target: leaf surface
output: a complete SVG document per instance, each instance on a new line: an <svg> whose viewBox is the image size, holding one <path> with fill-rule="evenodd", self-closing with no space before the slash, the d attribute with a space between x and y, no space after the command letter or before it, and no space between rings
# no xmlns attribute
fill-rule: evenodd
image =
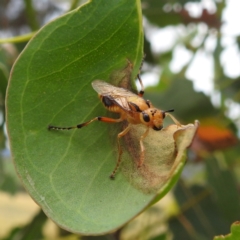
<svg viewBox="0 0 240 240"><path fill-rule="evenodd" d="M142 23L140 1L128 0L92 0L92 1L52 22L42 28L30 42L20 56L13 69L7 94L7 122L12 154L17 171L25 187L36 202L41 206L45 213L59 225L70 231L89 235L106 233L119 227L135 216L151 203L158 193L158 189L153 191L147 192L136 187L136 179L130 180L128 176L119 171L114 181L109 180L109 176L115 166L118 154L116 137L124 125L95 122L84 128L70 131L47 131L47 125L69 127L90 120L97 116L108 116L117 118L117 116L106 111L98 99L96 92L92 89L91 84L95 79L101 79L117 85L121 82L126 87L131 88L133 78L137 73L141 62L143 38L142 33ZM133 167L130 171L135 172L134 163L134 155L126 146L126 139L122 139L124 147L123 163L131 162ZM147 147L146 152L149 154L159 148L159 141L152 144L151 148ZM174 142L173 137L175 131L167 131L172 147ZM163 186L176 172L172 171L159 186ZM184 146L179 156L179 163L184 163ZM137 146L138 140L133 133L130 138ZM191 124L190 128L193 133L197 127ZM132 63L133 69L129 68L128 61ZM190 134L189 143L195 134ZM155 155L156 162L159 155ZM174 163L174 156L170 162Z"/></svg>

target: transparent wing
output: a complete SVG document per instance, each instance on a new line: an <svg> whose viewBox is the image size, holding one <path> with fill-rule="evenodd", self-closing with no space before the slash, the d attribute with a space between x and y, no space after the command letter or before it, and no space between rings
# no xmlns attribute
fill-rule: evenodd
<svg viewBox="0 0 240 240"><path fill-rule="evenodd" d="M107 96L120 107L125 110L128 111L132 111L132 107L131 109L129 103L130 98L132 102L133 101L140 98L139 96L126 89L122 88L116 87L106 82L100 80L96 80L92 82L92 85L95 91L99 94L103 96Z"/></svg>
<svg viewBox="0 0 240 240"><path fill-rule="evenodd" d="M139 96L130 91L126 89L114 86L106 82L100 80L96 80L92 82L92 85L95 91L101 95L106 96L106 95L128 97L137 97Z"/></svg>

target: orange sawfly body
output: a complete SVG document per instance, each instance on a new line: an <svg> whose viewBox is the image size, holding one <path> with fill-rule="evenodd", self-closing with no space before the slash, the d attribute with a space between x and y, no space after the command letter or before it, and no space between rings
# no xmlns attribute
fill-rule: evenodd
<svg viewBox="0 0 240 240"><path fill-rule="evenodd" d="M66 127L48 126L48 129L63 130L68 130L76 128L81 128L88 125L94 121L100 121L108 123L118 123L123 121L127 121L129 123L127 127L121 132L117 135L118 145L118 158L117 163L110 177L113 179L119 166L121 161L121 157L122 151L120 143L120 138L127 134L130 129L132 124L141 124L146 126L146 130L139 140L141 151L140 158L138 164L139 168L143 164L144 160L144 148L143 139L148 135L150 127L151 128L157 131L161 130L163 127L163 120L167 115L171 117L174 122L178 125L182 125L168 112L173 112L173 109L165 111L155 108L150 101L143 98L144 90L142 82L139 73L137 76L139 81L141 85L141 91L137 94L134 93L127 89L114 86L106 82L100 80L96 80L92 82L93 89L97 92L99 97L105 108L111 112L117 113L121 116L117 119L112 118L99 116L94 118L89 121L70 127Z"/></svg>

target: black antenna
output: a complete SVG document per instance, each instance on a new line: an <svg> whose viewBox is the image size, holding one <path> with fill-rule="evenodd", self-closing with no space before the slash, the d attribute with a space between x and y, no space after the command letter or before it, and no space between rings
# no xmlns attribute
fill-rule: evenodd
<svg viewBox="0 0 240 240"><path fill-rule="evenodd" d="M169 109L171 110L162 111L165 113L170 112L174 112L174 109Z"/></svg>

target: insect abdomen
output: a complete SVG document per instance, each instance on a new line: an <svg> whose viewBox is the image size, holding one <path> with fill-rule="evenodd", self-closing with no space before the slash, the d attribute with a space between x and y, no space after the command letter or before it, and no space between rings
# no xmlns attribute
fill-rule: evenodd
<svg viewBox="0 0 240 240"><path fill-rule="evenodd" d="M115 104L113 99L110 99L112 98L108 96L104 96L100 95L101 100L103 104L109 111L113 112L117 112L117 113L121 112L121 109Z"/></svg>
<svg viewBox="0 0 240 240"><path fill-rule="evenodd" d="M103 104L104 104L104 106L108 108L116 104L113 103L113 101L110 97L106 96L100 96Z"/></svg>

